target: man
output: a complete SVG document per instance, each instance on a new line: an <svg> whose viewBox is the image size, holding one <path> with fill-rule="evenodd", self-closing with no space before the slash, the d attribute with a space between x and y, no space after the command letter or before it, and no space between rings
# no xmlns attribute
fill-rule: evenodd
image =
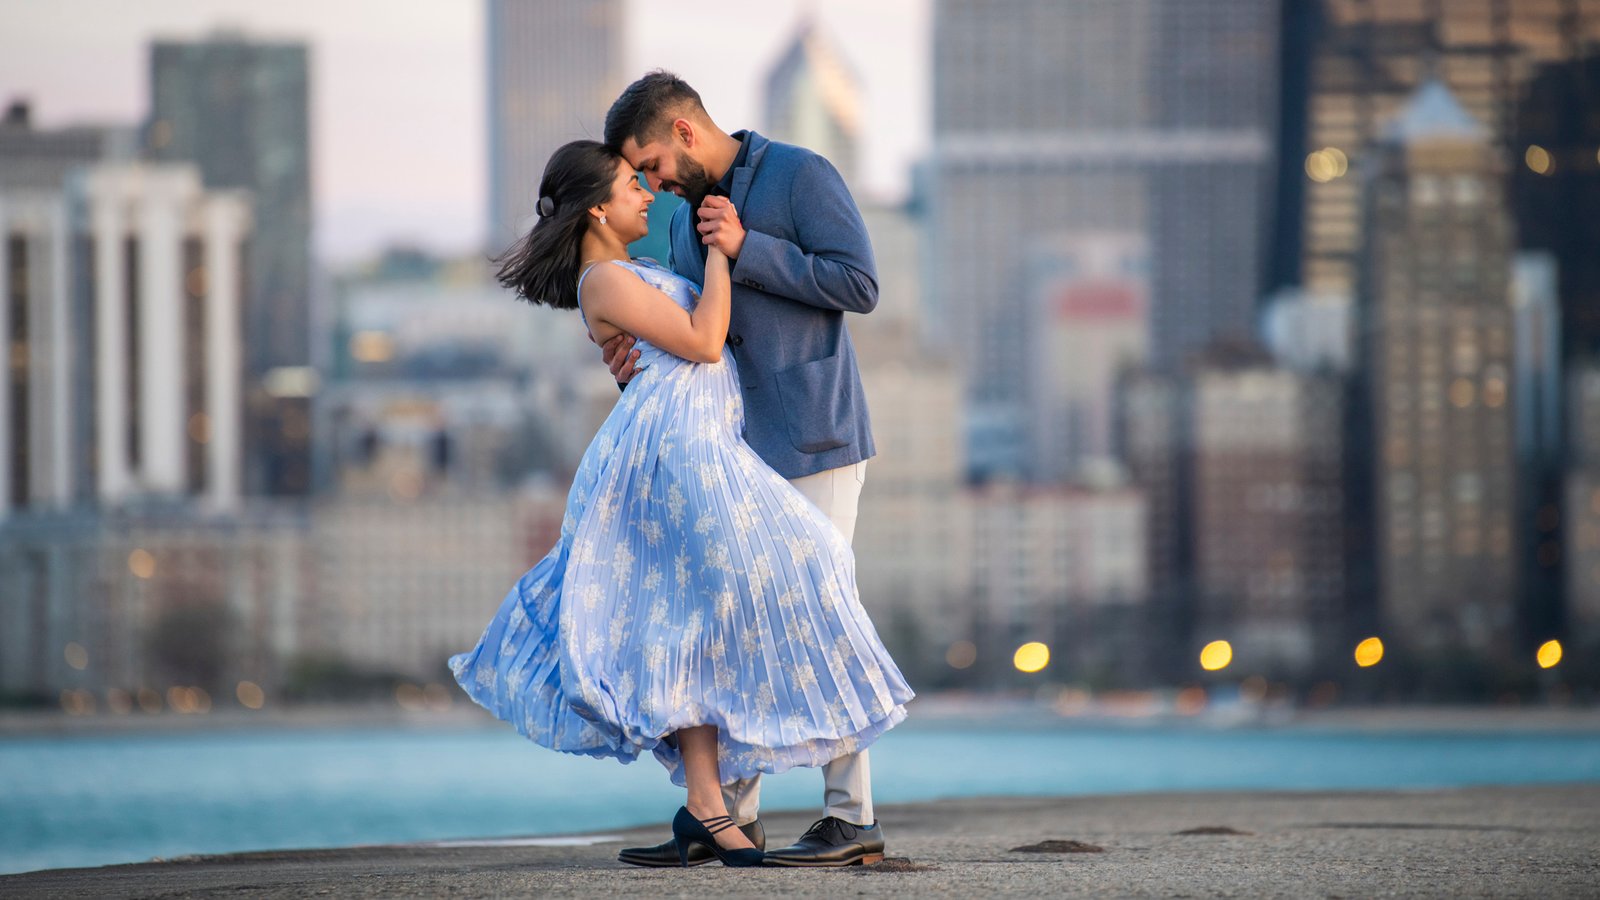
<svg viewBox="0 0 1600 900"><path fill-rule="evenodd" d="M867 459L876 454L857 364L843 313L868 313L877 306L878 286L870 242L859 211L836 169L820 155L743 130L730 135L715 126L694 89L671 73L656 70L630 85L610 107L604 138L659 191L670 191L687 200L675 211L670 228L670 267L697 283L703 283L707 247L715 245L732 261L732 309L727 341L736 361L745 410L745 440L757 454L829 516L847 539L852 538ZM872 809L868 756L865 750L838 758L824 767L825 814L796 844L768 853L768 865L841 866L881 861L884 843ZM758 848L765 848L764 832L757 817L759 777L724 786L725 803L733 819ZM621 385L630 380L637 355L631 337L621 336L603 346L604 358ZM652 847L624 849L618 859L641 866L679 865L674 841ZM697 845L689 852L691 865L711 861L711 853ZM709 195L728 197L729 204L700 205Z"/></svg>

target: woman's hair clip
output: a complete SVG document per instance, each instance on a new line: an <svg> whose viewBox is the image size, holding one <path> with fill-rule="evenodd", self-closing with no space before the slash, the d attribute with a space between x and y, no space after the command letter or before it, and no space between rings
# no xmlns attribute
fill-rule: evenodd
<svg viewBox="0 0 1600 900"><path fill-rule="evenodd" d="M548 217L554 214L556 207L554 199L547 195L539 198L537 206L539 216L544 217Z"/></svg>

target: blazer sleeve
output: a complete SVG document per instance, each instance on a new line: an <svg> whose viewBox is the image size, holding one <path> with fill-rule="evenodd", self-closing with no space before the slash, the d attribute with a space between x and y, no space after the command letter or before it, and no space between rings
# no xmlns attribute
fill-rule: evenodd
<svg viewBox="0 0 1600 900"><path fill-rule="evenodd" d="M819 155L807 154L792 180L789 201L798 241L794 242L749 229L732 273L734 280L761 291L823 309L860 313L870 313L878 303L878 284L871 244L863 219L840 175L831 163Z"/></svg>

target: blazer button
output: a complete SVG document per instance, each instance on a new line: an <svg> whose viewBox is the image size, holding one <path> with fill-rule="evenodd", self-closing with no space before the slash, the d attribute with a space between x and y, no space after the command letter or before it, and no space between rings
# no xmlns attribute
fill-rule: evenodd
<svg viewBox="0 0 1600 900"><path fill-rule="evenodd" d="M728 338L727 343L735 347L743 346L743 337L739 335L733 335Z"/></svg>

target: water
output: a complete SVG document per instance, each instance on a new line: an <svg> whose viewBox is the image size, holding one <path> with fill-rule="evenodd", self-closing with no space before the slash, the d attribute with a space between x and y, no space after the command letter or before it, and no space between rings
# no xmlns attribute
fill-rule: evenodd
<svg viewBox="0 0 1600 900"><path fill-rule="evenodd" d="M627 766L547 752L501 727L450 730L309 730L0 739L0 872L105 864L197 853L597 831L668 819L682 798L653 759ZM1600 733L1381 733L1284 728L1213 731L1189 727L981 726L911 721L884 737L872 750L875 800L888 803L967 795L1062 795L1180 790L1406 788L1600 781ZM821 777L812 769L764 779L763 804L766 809L820 809Z"/></svg>

